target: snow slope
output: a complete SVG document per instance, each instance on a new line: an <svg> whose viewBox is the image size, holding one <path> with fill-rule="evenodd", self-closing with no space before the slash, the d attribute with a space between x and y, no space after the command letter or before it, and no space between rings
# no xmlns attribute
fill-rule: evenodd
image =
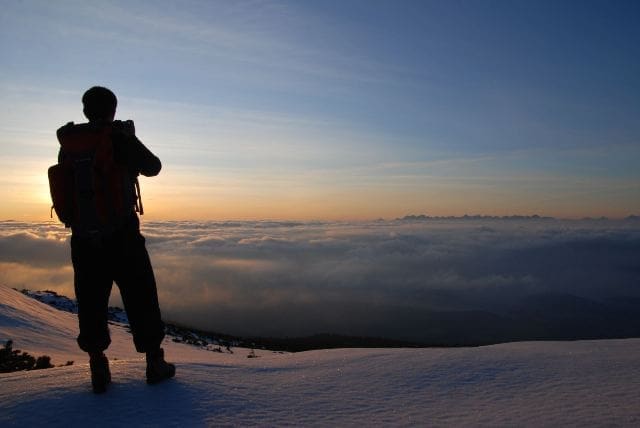
<svg viewBox="0 0 640 428"><path fill-rule="evenodd" d="M168 358L178 364L177 378L158 385L148 387L144 381L144 361L134 350L129 335L122 327L112 326L113 343L109 351L114 382L106 394L96 396L90 392L88 365L85 357L75 346L76 315L56 310L5 287L0 287L0 340L14 339L14 348L28 351L33 355L48 354L56 365L74 359L74 365L44 370L0 374L0 425L5 426L195 426L226 425L421 425L442 426L459 425L512 426L609 425L638 426L640 422L640 340L516 343L476 348L435 349L345 349L286 354L257 350L258 358L246 358L250 350L234 348L234 354L216 353L170 342L164 344Z"/></svg>

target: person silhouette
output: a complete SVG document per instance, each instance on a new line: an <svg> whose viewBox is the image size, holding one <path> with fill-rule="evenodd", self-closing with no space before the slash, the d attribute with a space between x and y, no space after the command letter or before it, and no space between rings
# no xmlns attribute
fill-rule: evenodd
<svg viewBox="0 0 640 428"><path fill-rule="evenodd" d="M162 343L165 333L160 311L154 274L143 236L140 232L140 222L137 213L142 208L137 179L139 174L150 177L159 174L162 162L135 137L135 129L132 121L114 121L118 99L111 90L100 86L94 86L86 91L82 97L83 111L89 123L77 124L70 123L60 128L57 133L60 144L59 164L69 160L73 154L66 148L96 147L95 139L103 135L101 144L108 148L109 158L122 172L125 181L122 191L137 196L119 208L123 213L116 222L106 229L92 230L78 214L66 224L71 228L71 255L74 272L74 288L78 304L79 334L77 340L79 347L89 355L92 388L95 393L103 393L111 381L109 362L104 352L109 347L111 340L108 328L108 302L114 281L118 286L129 322L136 351L146 354L146 380L150 385L175 376L175 365L165 361ZM108 168L100 165L102 156L96 155L92 158L91 171ZM96 191L92 191L90 200L95 206ZM115 207L101 206L103 210L114 211ZM79 204L83 203L77 195L74 200ZM75 213L87 208L75 208Z"/></svg>

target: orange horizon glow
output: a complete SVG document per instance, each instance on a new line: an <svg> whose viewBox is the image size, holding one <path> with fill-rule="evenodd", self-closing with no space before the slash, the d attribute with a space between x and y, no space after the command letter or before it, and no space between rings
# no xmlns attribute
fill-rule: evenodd
<svg viewBox="0 0 640 428"><path fill-rule="evenodd" d="M596 206L586 207L578 213L570 207L542 207L538 209L523 207L516 210L505 207L501 209L487 202L485 209L465 209L463 201L450 200L450 208L430 206L426 204L407 204L403 207L373 207L370 199L352 199L348 201L339 201L325 202L321 199L302 198L278 199L269 200L252 198L225 201L212 198L211 202L176 197L170 198L162 198L143 190L143 198L145 214L141 217L142 221L258 221L266 220L277 221L370 221L380 219L390 220L410 215L426 215L432 217L457 217L478 215L499 217L516 215L523 216L535 215L565 219L600 218L621 219L637 213L623 211L612 207L606 209ZM41 191L30 197L25 197L22 203L13 205L9 204L0 209L0 220L31 221L58 221L55 213L50 217L51 204L47 191L45 196ZM388 199L394 199L392 194Z"/></svg>

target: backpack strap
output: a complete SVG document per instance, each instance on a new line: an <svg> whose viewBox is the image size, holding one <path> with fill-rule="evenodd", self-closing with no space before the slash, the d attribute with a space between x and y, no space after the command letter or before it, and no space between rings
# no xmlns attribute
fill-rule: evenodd
<svg viewBox="0 0 640 428"><path fill-rule="evenodd" d="M135 188L135 209L140 215L144 215L144 212L140 187L138 179L138 177L136 177L134 182Z"/></svg>

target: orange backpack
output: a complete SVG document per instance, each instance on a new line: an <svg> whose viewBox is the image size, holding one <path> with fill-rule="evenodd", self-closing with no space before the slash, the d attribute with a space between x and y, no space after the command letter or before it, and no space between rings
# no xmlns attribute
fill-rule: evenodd
<svg viewBox="0 0 640 428"><path fill-rule="evenodd" d="M132 177L126 167L115 162L113 142L111 137L112 125L99 125L88 123L75 125L71 122L56 131L61 146L58 164L51 166L48 171L50 190L53 204L52 208L56 213L60 221L73 230L74 234L93 236L111 233L124 224L134 211L142 212L142 207L137 178Z"/></svg>

